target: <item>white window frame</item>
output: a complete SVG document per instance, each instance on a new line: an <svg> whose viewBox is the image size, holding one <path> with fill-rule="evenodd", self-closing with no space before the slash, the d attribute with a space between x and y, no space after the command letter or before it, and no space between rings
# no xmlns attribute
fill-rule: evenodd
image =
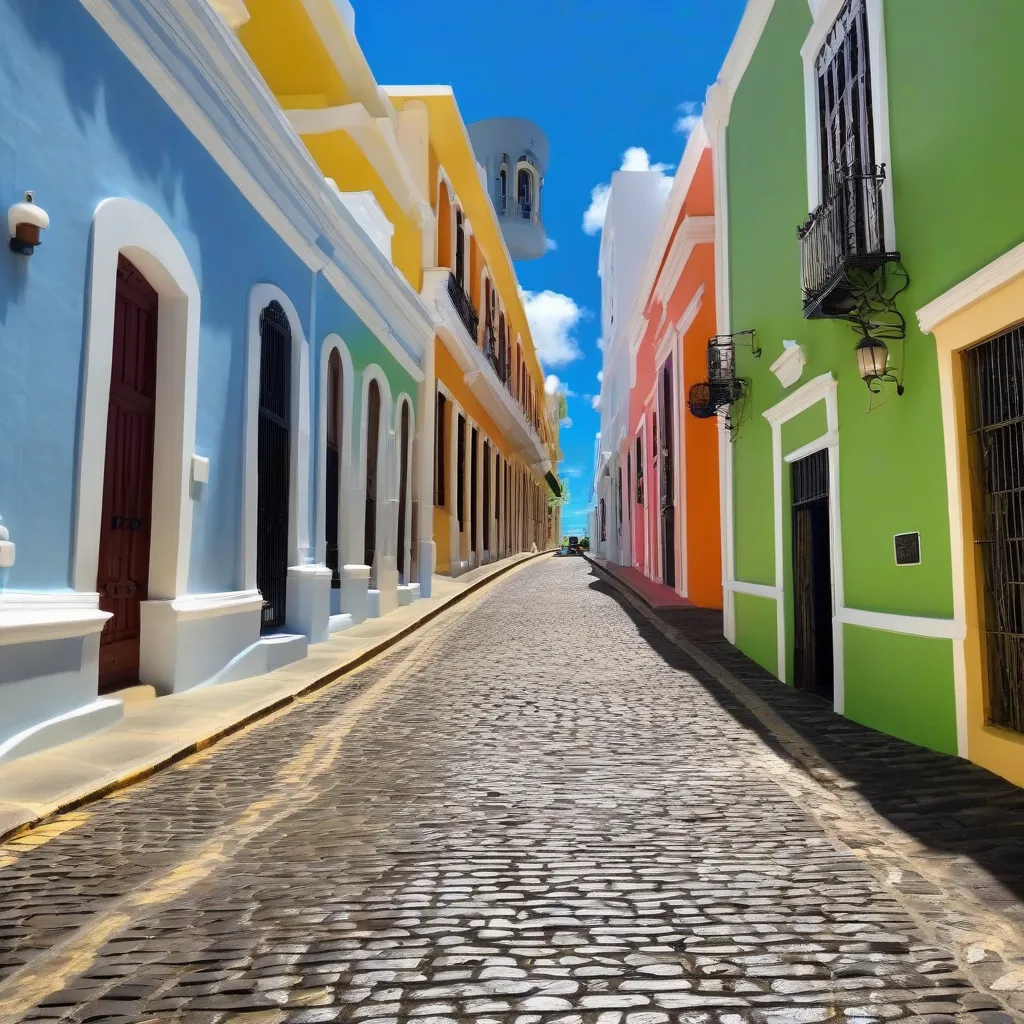
<svg viewBox="0 0 1024 1024"><path fill-rule="evenodd" d="M886 174L882 189L885 247L890 252L896 251L889 117L888 88L884 24L884 0L864 0L868 27L868 54L871 88L874 153L876 165L885 165ZM808 0L814 22L801 49L804 71L806 153L808 193L808 212L814 211L822 202L819 114L815 66L815 60L847 0Z"/></svg>

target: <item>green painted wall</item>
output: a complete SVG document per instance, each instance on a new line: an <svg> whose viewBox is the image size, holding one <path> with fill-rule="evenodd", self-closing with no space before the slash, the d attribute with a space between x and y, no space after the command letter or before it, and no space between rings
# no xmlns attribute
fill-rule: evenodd
<svg viewBox="0 0 1024 1024"><path fill-rule="evenodd" d="M845 714L852 719L870 727L894 734L925 747L950 754L957 753L952 640L908 636L851 626L844 626L844 673L847 680ZM858 681L856 686L850 687L850 679Z"/></svg>
<svg viewBox="0 0 1024 1024"><path fill-rule="evenodd" d="M777 605L773 599L767 599L745 594L734 594L737 625L737 646L756 662L774 675L777 671Z"/></svg>
<svg viewBox="0 0 1024 1024"><path fill-rule="evenodd" d="M812 23L806 0L778 0L734 98L727 135L731 329L756 329L764 352L759 360L738 349L739 373L752 379L752 393L734 443L734 512L736 577L750 582L773 583L773 523L770 427L761 414L789 394L768 370L788 337L798 340L808 357L799 385L830 371L838 382L840 454L839 491L846 607L889 613L945 618L953 615L950 546L938 376L933 341L916 330L915 310L1024 239L1024 191L1018 182L1024 161L1024 132L977 131L980 110L987 125L1017 124L1023 98L1014 46L1024 35L1024 5L1017 0L986 0L984 20L962 0L906 0L884 4L896 238L911 284L898 303L908 325L906 346L890 345L892 363L905 369L906 393L869 409L869 394L857 374L854 330L842 323L802 319L797 227L808 215L802 46ZM847 640L847 710L876 727L942 749L955 731L951 673L932 657L921 657L921 645L934 649L938 642L856 629ZM737 642L753 657L775 643L774 628L746 602L736 602ZM921 532L923 560L919 567L897 567L893 551L894 533ZM786 473L783 513L787 646L792 644L788 492ZM880 686L869 653L884 645L901 685ZM784 450L791 450L815 436L809 421L784 426ZM913 693L921 723L907 718L904 694Z"/></svg>

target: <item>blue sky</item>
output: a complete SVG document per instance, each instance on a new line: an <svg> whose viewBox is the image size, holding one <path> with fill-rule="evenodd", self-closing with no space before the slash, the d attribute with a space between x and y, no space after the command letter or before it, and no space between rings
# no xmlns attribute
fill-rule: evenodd
<svg viewBox="0 0 1024 1024"><path fill-rule="evenodd" d="M432 8L407 0L354 0L357 36L379 82L386 84L451 84L466 123L492 116L520 116L536 121L550 138L551 154L544 195L544 217L549 237L558 245L541 260L516 264L520 282L532 298L528 305L544 367L567 387L570 424L562 426L561 442L565 457L560 472L572 495L563 517L564 532L583 532L599 413L592 408L592 397L599 389L600 284L597 275L600 201L589 213L590 234L584 230L584 218L593 201L593 190L607 182L631 148L630 165L641 167L645 159L674 168L685 144L685 132L676 130L678 121L699 106L717 74L742 13L744 0L543 0L529 5L494 4L475 0L449 0Z"/></svg>

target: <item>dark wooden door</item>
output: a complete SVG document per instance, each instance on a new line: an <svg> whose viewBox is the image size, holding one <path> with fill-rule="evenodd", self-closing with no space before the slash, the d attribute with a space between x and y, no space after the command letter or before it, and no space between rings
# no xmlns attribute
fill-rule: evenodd
<svg viewBox="0 0 1024 1024"><path fill-rule="evenodd" d="M662 445L660 464L661 479L660 484L662 539L662 579L666 586L675 588L675 528L674 505L674 398L672 384L672 358L665 362L662 372L662 401L661 405Z"/></svg>
<svg viewBox="0 0 1024 1024"><path fill-rule="evenodd" d="M378 470L380 413L381 400L379 386L376 381L371 381L368 391L367 430L367 453L365 493L364 546L365 564L371 568L370 583L372 589L376 587L377 578L375 562L376 544L376 514Z"/></svg>
<svg viewBox="0 0 1024 1024"><path fill-rule="evenodd" d="M401 428L400 474L399 489L397 565L401 583L409 586L406 562L406 537L407 519L406 508L408 496L410 426L409 403L402 403Z"/></svg>
<svg viewBox="0 0 1024 1024"><path fill-rule="evenodd" d="M99 665L100 691L104 692L138 682L140 638L140 604L147 599L150 553L157 346L158 295L132 263L119 255L115 301L115 316L105 456L103 500L97 582L101 609L112 614L101 635Z"/></svg>
<svg viewBox="0 0 1024 1024"><path fill-rule="evenodd" d="M326 436L326 564L332 571L332 589L340 589L339 526L339 497L342 425L342 376L343 370L340 356L336 348L329 358L328 375L327 429Z"/></svg>
<svg viewBox="0 0 1024 1024"><path fill-rule="evenodd" d="M791 464L791 479L793 514L792 556L793 560L794 628L793 676L795 687L832 701L834 682L830 548L828 458L826 449Z"/></svg>
<svg viewBox="0 0 1024 1024"><path fill-rule="evenodd" d="M258 443L257 554L257 585L263 598L261 630L269 630L281 627L286 619L290 466L290 389L291 333L286 314L279 303L273 301L262 311L260 320L261 354Z"/></svg>

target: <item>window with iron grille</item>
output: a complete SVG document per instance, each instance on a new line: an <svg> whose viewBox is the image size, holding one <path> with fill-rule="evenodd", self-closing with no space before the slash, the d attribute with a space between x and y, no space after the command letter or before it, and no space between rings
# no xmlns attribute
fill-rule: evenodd
<svg viewBox="0 0 1024 1024"><path fill-rule="evenodd" d="M446 507L446 461L447 445L446 432L447 402L444 394L438 391L436 406L435 435L435 473L434 477L435 489L435 505L442 508Z"/></svg>
<svg viewBox="0 0 1024 1024"><path fill-rule="evenodd" d="M823 196L827 196L838 181L850 174L868 173L874 169L873 126L866 9L864 0L847 0L814 63L818 99L819 151Z"/></svg>
<svg viewBox="0 0 1024 1024"><path fill-rule="evenodd" d="M617 473L617 522L618 532L621 532L623 519L622 510L622 487L623 479L621 465Z"/></svg>
<svg viewBox="0 0 1024 1024"><path fill-rule="evenodd" d="M983 622L987 663L986 717L991 724L1024 733L1024 324L964 352L969 457L973 480L973 501L977 557L984 575Z"/></svg>
<svg viewBox="0 0 1024 1024"><path fill-rule="evenodd" d="M458 418L457 431L457 483L456 504L457 518L460 532L464 531L465 473L466 443L466 419L460 415Z"/></svg>

